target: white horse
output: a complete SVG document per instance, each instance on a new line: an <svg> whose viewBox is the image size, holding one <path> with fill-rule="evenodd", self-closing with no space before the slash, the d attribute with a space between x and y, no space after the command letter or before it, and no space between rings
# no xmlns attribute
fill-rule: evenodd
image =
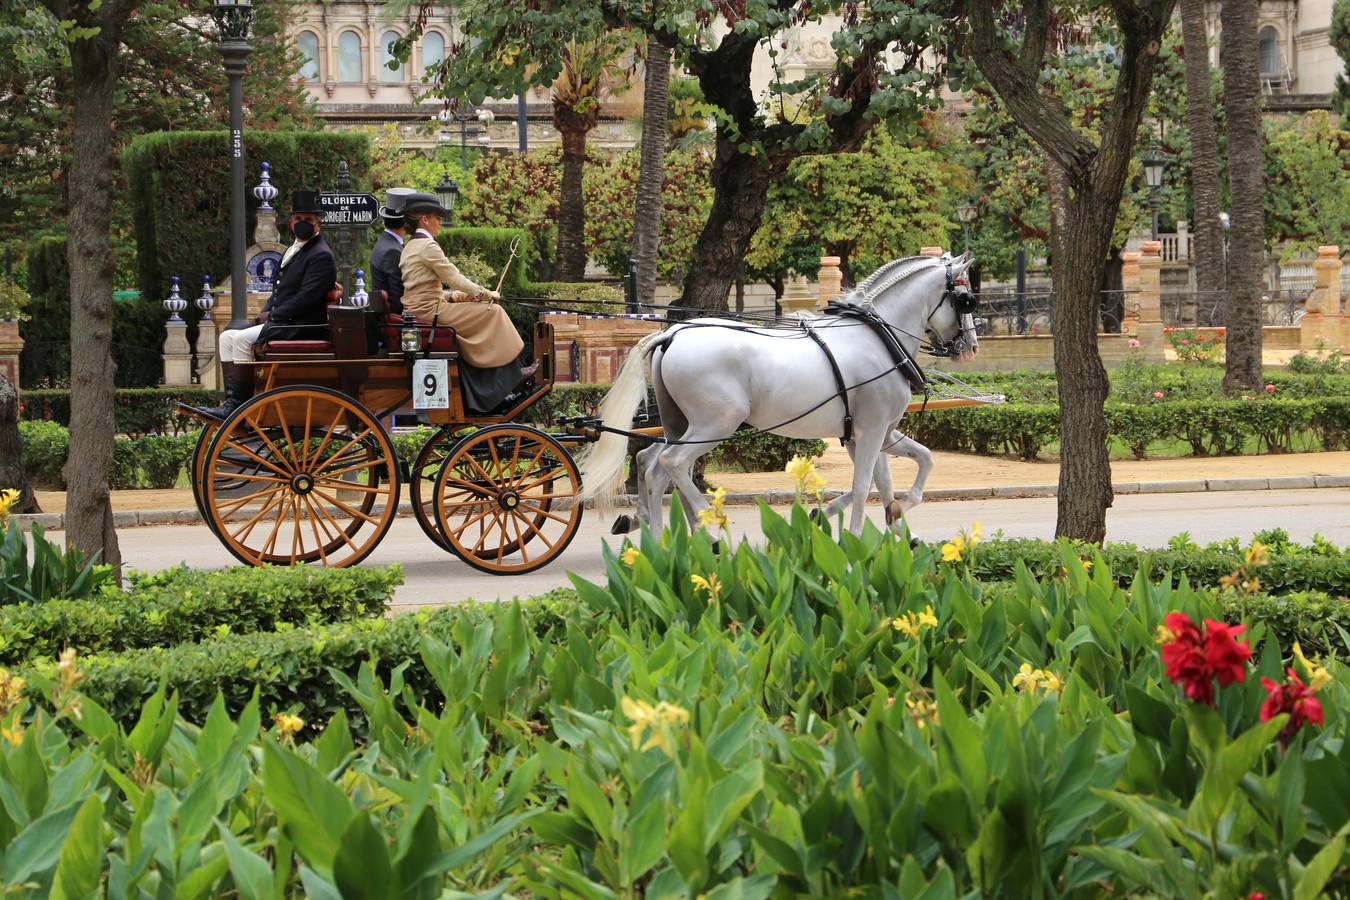
<svg viewBox="0 0 1350 900"><path fill-rule="evenodd" d="M691 477L695 461L732 436L742 423L789 438L844 438L855 463L851 491L829 504L828 513L852 501L850 531L860 533L870 484L877 482L890 522L921 501L924 482L931 467L931 452L895 429L911 401L914 388L883 337L866 322L852 315L829 315L771 328L715 318L689 320L643 339L632 349L598 412L604 427L628 430L645 395L644 361L650 353L652 380L666 438L638 453L638 520L659 524L663 494L672 482L692 525L698 511L709 505ZM841 301L862 313L873 313L911 360L924 342L966 362L979 350L973 317L975 301L962 277L973 261L968 255L957 258L908 257L883 265ZM605 509L621 489L628 437L606 431L582 461L582 494ZM891 472L882 452L914 458L920 465L917 479L899 506L892 501ZM621 518L614 532L628 531L630 523Z"/></svg>

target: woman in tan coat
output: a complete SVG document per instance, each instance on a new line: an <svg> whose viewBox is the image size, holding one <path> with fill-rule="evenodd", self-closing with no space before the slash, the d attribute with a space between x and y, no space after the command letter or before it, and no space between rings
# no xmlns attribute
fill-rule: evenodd
<svg viewBox="0 0 1350 900"><path fill-rule="evenodd" d="M487 412L536 371L538 365L522 370L517 362L524 345L506 311L498 303L499 293L482 287L463 275L448 259L436 239L447 212L434 195L419 193L410 195L405 204L405 213L411 232L399 258L404 291L401 302L405 313L410 313L420 322L447 325L454 329L468 401L480 412ZM492 370L474 373L473 369Z"/></svg>

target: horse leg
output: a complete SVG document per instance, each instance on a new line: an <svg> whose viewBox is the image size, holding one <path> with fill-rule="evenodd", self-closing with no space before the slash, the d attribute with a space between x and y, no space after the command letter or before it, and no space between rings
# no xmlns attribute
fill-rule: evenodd
<svg viewBox="0 0 1350 900"><path fill-rule="evenodd" d="M889 429L880 429L855 435L854 471L852 485L852 510L849 529L855 534L860 534L863 526L865 504L873 480L877 474L877 463L880 456L883 441L889 433Z"/></svg>
<svg viewBox="0 0 1350 900"><path fill-rule="evenodd" d="M698 513L709 506L707 499L698 489L692 477L693 465L697 459L713 450L729 433L728 427L718 422L692 427L686 431L679 444L667 446L659 458L659 463L674 485L677 496L684 505L691 529L697 526Z"/></svg>
<svg viewBox="0 0 1350 900"><path fill-rule="evenodd" d="M902 456L914 460L918 466L918 471L914 482L910 489L900 501L900 515L920 504L923 499L923 488L933 466L933 457L930 450L911 438L902 436L886 451L894 456Z"/></svg>
<svg viewBox="0 0 1350 900"><path fill-rule="evenodd" d="M637 489L634 514L630 515L626 513L618 515L611 528L611 534L618 535L630 533L637 530L644 522L650 525L655 524L659 527L660 517L660 498L668 484L668 479L664 479L664 474L656 463L656 459L664 445L660 443L653 443L636 454L636 473ZM652 511L650 497L654 490L656 498L655 512Z"/></svg>

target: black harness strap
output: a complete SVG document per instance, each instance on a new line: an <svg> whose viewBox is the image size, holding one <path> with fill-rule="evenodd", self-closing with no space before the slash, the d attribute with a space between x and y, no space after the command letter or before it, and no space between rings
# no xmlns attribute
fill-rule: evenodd
<svg viewBox="0 0 1350 900"><path fill-rule="evenodd" d="M832 370L838 390L838 395L842 399L844 407L843 430L842 442L846 444L851 441L853 426L848 393L848 388L845 383L840 369L833 353L829 347L817 333L803 322L802 326L804 330L825 354Z"/></svg>
<svg viewBox="0 0 1350 900"><path fill-rule="evenodd" d="M898 341L884 321L870 311L855 305L830 301L824 309L825 315L835 315L856 319L870 326L888 350L897 370L908 380L914 390L925 392L925 402L929 391L926 379L920 366Z"/></svg>

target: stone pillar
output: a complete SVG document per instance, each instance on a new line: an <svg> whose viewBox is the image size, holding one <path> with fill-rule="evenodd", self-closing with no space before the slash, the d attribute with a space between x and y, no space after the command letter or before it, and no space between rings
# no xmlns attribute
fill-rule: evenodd
<svg viewBox="0 0 1350 900"><path fill-rule="evenodd" d="M936 258L940 258L943 254L943 248L936 246L925 246L920 248L919 255Z"/></svg>
<svg viewBox="0 0 1350 900"><path fill-rule="evenodd" d="M1139 251L1126 250L1121 253L1122 271L1123 307L1122 332L1137 337L1139 329L1139 313L1138 298L1139 294L1140 260L1141 255Z"/></svg>
<svg viewBox="0 0 1350 900"><path fill-rule="evenodd" d="M1320 339L1328 350L1344 349L1350 337L1347 333L1347 316L1342 313L1340 284L1342 265L1339 246L1329 245L1318 247L1318 254L1314 264L1314 288L1307 299L1304 316L1300 321L1300 347L1306 350L1315 350Z"/></svg>
<svg viewBox="0 0 1350 900"><path fill-rule="evenodd" d="M819 300L817 307L822 308L829 302L842 295L842 272L840 268L841 259L836 256L821 256L820 261L820 266L818 278Z"/></svg>
<svg viewBox="0 0 1350 900"><path fill-rule="evenodd" d="M543 312L546 321L554 326L554 358L556 370L555 381L560 383L573 382L573 352L578 330L578 314L569 312Z"/></svg>
<svg viewBox="0 0 1350 900"><path fill-rule="evenodd" d="M163 381L166 386L188 386L192 384L193 367L191 349L186 337L187 323L181 320L166 321L166 338L163 345Z"/></svg>
<svg viewBox="0 0 1350 900"><path fill-rule="evenodd" d="M610 320L614 323L615 373L621 367L638 341L660 328L660 317L646 314L621 314L618 318Z"/></svg>
<svg viewBox="0 0 1350 900"><path fill-rule="evenodd" d="M276 211L272 209L260 209L256 211L254 238L254 244L271 243L279 243L280 238L276 223Z"/></svg>
<svg viewBox="0 0 1350 900"><path fill-rule="evenodd" d="M579 317L577 337L578 349L581 358L580 372L582 383L611 384L617 369L617 352L614 340L614 327L609 316L583 315Z"/></svg>
<svg viewBox="0 0 1350 900"><path fill-rule="evenodd" d="M1188 262L1190 257L1189 250L1189 223L1185 220L1178 220L1176 224L1177 232L1177 262Z"/></svg>
<svg viewBox="0 0 1350 900"><path fill-rule="evenodd" d="M819 288L813 289L806 278L802 276L796 276L786 280L783 295L779 304L784 315L790 315L794 313L814 313L820 306L820 298L823 294Z"/></svg>
<svg viewBox="0 0 1350 900"><path fill-rule="evenodd" d="M196 346L196 373L199 386L206 390L219 390L221 386L220 381L220 368L217 362L218 345L216 324L209 311L199 319Z"/></svg>
<svg viewBox="0 0 1350 900"><path fill-rule="evenodd" d="M20 380L19 371L19 356L25 343L20 335L19 322L15 320L0 320L0 372L13 386L17 396L19 389Z"/></svg>
<svg viewBox="0 0 1350 900"><path fill-rule="evenodd" d="M1140 343L1140 349L1145 359L1160 363L1165 358L1164 349L1163 326L1161 319L1161 241L1141 241L1137 269L1137 316L1138 322L1136 336ZM1127 295L1126 304L1130 303Z"/></svg>

